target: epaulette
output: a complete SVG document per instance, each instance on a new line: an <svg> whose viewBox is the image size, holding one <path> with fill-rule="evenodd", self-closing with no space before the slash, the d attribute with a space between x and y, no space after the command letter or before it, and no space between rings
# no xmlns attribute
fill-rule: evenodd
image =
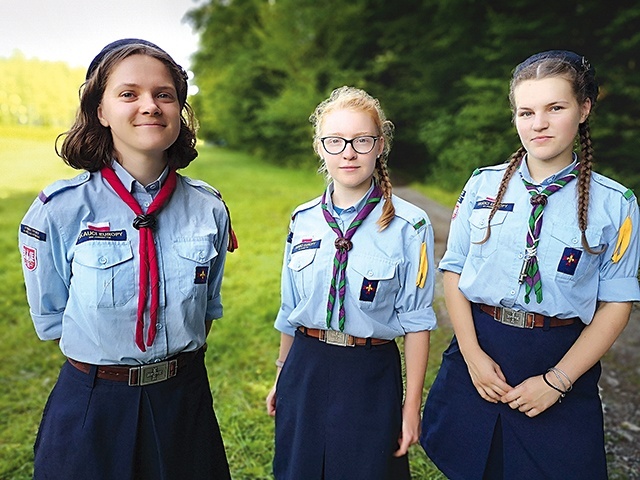
<svg viewBox="0 0 640 480"><path fill-rule="evenodd" d="M308 210L316 206L321 202L322 198L322 196L320 196L316 198L302 204L295 208L291 215L291 220L293 220L297 214L303 211Z"/></svg>
<svg viewBox="0 0 640 480"><path fill-rule="evenodd" d="M219 190L218 190L209 184L201 180L190 178L192 177L182 176L186 183L197 188L204 190L214 195L222 201L222 196Z"/></svg>
<svg viewBox="0 0 640 480"><path fill-rule="evenodd" d="M85 183L90 179L91 175L89 172L85 171L75 177L68 179L59 180L46 187L39 193L38 198L43 204L48 202L52 197L59 193L69 189L74 188Z"/></svg>
<svg viewBox="0 0 640 480"><path fill-rule="evenodd" d="M239 246L236 234L232 227L231 217L229 209L222 197L220 191L203 181L184 176L183 177L186 183L197 188L202 189L212 194L221 201L225 208L229 221L228 234L228 245L227 250L231 252L235 251Z"/></svg>
<svg viewBox="0 0 640 480"><path fill-rule="evenodd" d="M609 178L596 172L592 172L592 180L605 187L614 190L618 192L628 201L635 198L634 191L624 186L616 181Z"/></svg>
<svg viewBox="0 0 640 480"><path fill-rule="evenodd" d="M476 176L481 173L485 171L499 171L504 170L508 167L509 163L503 163L501 164L500 164L488 166L476 168L473 172L471 176Z"/></svg>
<svg viewBox="0 0 640 480"><path fill-rule="evenodd" d="M394 195L393 198L393 203L396 217L400 218L410 224L414 229L417 232L427 225L427 217L424 211L416 206Z"/></svg>

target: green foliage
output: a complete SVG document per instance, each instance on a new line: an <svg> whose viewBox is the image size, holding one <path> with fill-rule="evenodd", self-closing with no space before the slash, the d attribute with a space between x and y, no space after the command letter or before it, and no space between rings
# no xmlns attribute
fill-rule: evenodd
<svg viewBox="0 0 640 480"><path fill-rule="evenodd" d="M62 127L68 127L73 120L78 102L78 89L84 79L84 69L71 69L67 64L60 62L49 62L27 59L17 51L9 58L0 58L0 125L38 125Z"/></svg>
<svg viewBox="0 0 640 480"><path fill-rule="evenodd" d="M640 6L619 4L611 5L594 0L553 3L542 9L531 0L500 0L488 3L471 0L367 0L314 2L310 0L213 0L191 12L192 22L202 36L194 68L200 91L194 101L203 122L203 137L254 153L281 164L307 164L312 156L309 130L305 129L307 116L332 89L347 84L360 87L379 98L387 114L397 127L390 164L399 176L427 179L458 191L475 166L502 163L519 144L511 123L506 93L512 68L527 57L538 51L567 48L586 55L597 68L602 92L592 127L598 169L632 187L640 188L640 178L634 154L640 146L640 74L638 25Z"/></svg>
<svg viewBox="0 0 640 480"><path fill-rule="evenodd" d="M273 419L267 415L264 400L274 380L279 337L273 326L280 299L280 268L290 215L295 206L320 194L325 182L312 168L289 169L262 161L257 157L209 146L199 145L200 156L182 173L208 182L220 189L229 207L241 248L228 256L222 290L224 317L214 323L209 339L206 359L215 406L229 458L233 479L251 480L272 478L271 465L273 450ZM12 192L0 200L0 283L2 287L0 326L3 332L3 361L0 366L0 478L20 480L32 478L32 448L43 407L64 359L54 343L38 341L29 318L16 240L19 221L41 187L60 177L67 177L75 173L51 152L51 132L28 131L29 140L14 144L10 155L0 148L0 166L11 165L16 177L0 177L0 191ZM440 475L418 445L411 448L411 466L415 478L442 479ZM427 386L433 382L440 358L451 331L444 328L433 333ZM3 135L16 135L16 130L0 129L0 146L6 141ZM36 182L30 179L36 170L41 170Z"/></svg>

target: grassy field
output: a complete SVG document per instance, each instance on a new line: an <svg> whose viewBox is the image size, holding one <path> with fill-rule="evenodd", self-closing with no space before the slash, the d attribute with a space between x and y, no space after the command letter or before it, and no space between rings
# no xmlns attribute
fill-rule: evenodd
<svg viewBox="0 0 640 480"><path fill-rule="evenodd" d="M273 420L265 414L264 399L273 382L279 336L273 328L273 321L279 306L279 278L283 248L290 212L298 204L319 194L323 187L323 179L312 170L286 169L263 163L256 158L203 145L198 159L183 173L209 182L221 191L230 209L241 248L229 256L223 286L224 317L215 323L210 336L207 362L215 403L234 479L270 479L273 444ZM57 132L41 130L0 129L0 259L0 284L3 294L0 300L3 346L0 365L0 479L31 479L32 447L42 410L64 358L54 344L40 342L34 333L26 303L16 238L20 220L39 190L53 180L76 175L53 152L53 140ZM413 446L410 453L413 474L416 479L444 479L428 460L419 446ZM444 345L450 333L443 329L434 335L427 384L433 380Z"/></svg>

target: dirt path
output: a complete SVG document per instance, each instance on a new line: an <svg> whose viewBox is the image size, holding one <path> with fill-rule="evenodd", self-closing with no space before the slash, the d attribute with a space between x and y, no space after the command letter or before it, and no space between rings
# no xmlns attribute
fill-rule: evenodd
<svg viewBox="0 0 640 480"><path fill-rule="evenodd" d="M602 361L603 371L600 384L605 414L605 433L610 479L640 479L640 306L634 305L629 324ZM451 210L406 187L394 187L395 194L424 209L428 214L433 226L435 238L435 250L436 262L440 259L445 251L451 213ZM440 325L449 325L446 310L442 309L437 312ZM436 295L442 295L441 275L437 275Z"/></svg>

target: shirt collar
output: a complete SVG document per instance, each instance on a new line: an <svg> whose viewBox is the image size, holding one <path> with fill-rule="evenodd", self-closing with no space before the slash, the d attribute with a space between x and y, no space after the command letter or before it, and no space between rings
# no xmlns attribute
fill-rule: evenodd
<svg viewBox="0 0 640 480"><path fill-rule="evenodd" d="M120 180L125 187L130 192L145 190L149 193L153 192L157 193L168 176L169 168L167 165L158 178L158 179L148 185L144 186L139 182L118 162L114 159L112 162L112 167Z"/></svg>
<svg viewBox="0 0 640 480"><path fill-rule="evenodd" d="M370 187L360 200L353 205L342 210L342 213L350 213L354 212L359 213L366 204L366 200L369 195L375 186L375 182L372 182ZM326 202L330 212L335 213L335 209L332 200L332 195L334 191L334 186L333 182L327 186Z"/></svg>
<svg viewBox="0 0 640 480"><path fill-rule="evenodd" d="M545 186L550 184L554 182L559 178L561 178L566 175L573 170L578 162L577 154L574 151L573 155L573 159L572 163L564 168L558 172L546 178L541 182L537 182L532 179L526 160L527 159L527 155L524 156L521 162L519 169L522 178L535 185Z"/></svg>

